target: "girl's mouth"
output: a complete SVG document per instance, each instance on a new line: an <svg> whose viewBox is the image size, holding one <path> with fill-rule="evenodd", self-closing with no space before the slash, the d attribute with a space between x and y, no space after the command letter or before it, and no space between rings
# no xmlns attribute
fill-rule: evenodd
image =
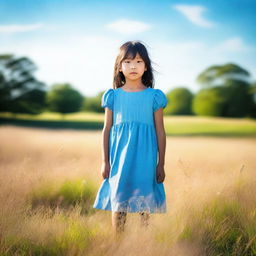
<svg viewBox="0 0 256 256"><path fill-rule="evenodd" d="M136 72L132 72L129 74L138 74Z"/></svg>

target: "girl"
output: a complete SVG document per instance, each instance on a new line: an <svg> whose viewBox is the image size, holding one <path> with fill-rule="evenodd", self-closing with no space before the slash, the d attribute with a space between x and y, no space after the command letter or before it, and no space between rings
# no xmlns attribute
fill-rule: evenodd
<svg viewBox="0 0 256 256"><path fill-rule="evenodd" d="M166 136L163 123L163 109L167 104L167 99L164 93L159 89L153 89L154 83L153 71L147 50L143 44L139 41L129 41L120 46L120 50L115 62L114 71L113 88L106 90L102 97L101 105L105 108L105 118L103 130L103 159L101 169L103 180L96 197L93 207L99 209L112 211L112 225L116 234L124 230L127 212L136 212L140 213L142 226L147 226L150 213L166 213L166 203L165 192L163 182L165 178L165 172L164 168L165 160Z"/></svg>

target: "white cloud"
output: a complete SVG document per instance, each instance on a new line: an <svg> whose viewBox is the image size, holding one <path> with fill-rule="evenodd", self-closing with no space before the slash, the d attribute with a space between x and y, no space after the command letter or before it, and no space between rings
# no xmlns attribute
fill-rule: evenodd
<svg viewBox="0 0 256 256"><path fill-rule="evenodd" d="M151 25L138 21L124 19L120 19L112 23L110 23L104 26L108 29L119 33L128 35L140 33L149 30L151 27Z"/></svg>
<svg viewBox="0 0 256 256"><path fill-rule="evenodd" d="M36 23L38 24L19 25L4 25L0 26L0 33L4 34L8 34L24 32L33 31L38 30L44 27L44 25L40 23Z"/></svg>
<svg viewBox="0 0 256 256"><path fill-rule="evenodd" d="M184 5L180 4L182 5L174 5L173 8L174 8L180 12L189 20L193 23L199 26L209 28L210 28L216 25L213 22L209 21L202 16L206 9L204 6L194 5Z"/></svg>
<svg viewBox="0 0 256 256"><path fill-rule="evenodd" d="M246 52L254 49L250 46L246 45L241 37L234 37L226 40L218 45L218 49L221 51L232 52Z"/></svg>

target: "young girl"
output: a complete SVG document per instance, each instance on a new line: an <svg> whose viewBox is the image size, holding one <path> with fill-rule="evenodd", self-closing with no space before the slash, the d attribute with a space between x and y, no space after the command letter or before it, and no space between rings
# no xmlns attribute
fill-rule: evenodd
<svg viewBox="0 0 256 256"><path fill-rule="evenodd" d="M136 212L140 213L142 225L147 227L150 213L166 213L166 203L165 192L163 182L165 178L165 172L164 168L165 160L166 136L163 123L163 109L167 104L167 99L164 93L159 89L153 89L154 83L153 71L147 50L141 42L137 41L128 41L121 46L119 54L116 59L114 70L113 88L106 90L102 97L101 105L105 108L105 120L103 130L103 147L102 152L103 156L102 163L101 172L103 180L96 197L93 207L99 209L112 211L112 224L116 234L124 230L127 212Z"/></svg>

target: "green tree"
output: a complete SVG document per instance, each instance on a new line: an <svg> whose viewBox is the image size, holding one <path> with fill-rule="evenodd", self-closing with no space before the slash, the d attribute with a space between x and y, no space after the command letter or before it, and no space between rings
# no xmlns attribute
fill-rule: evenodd
<svg viewBox="0 0 256 256"><path fill-rule="evenodd" d="M199 84L204 88L210 88L219 85L221 86L225 84L225 81L229 79L236 80L241 80L249 82L250 73L241 67L235 64L231 63L228 63L224 65L217 65L211 66L199 74L196 79Z"/></svg>
<svg viewBox="0 0 256 256"><path fill-rule="evenodd" d="M101 106L101 99L104 92L102 92L98 93L95 97L85 97L82 109L84 111L91 111L100 113L104 112L104 110Z"/></svg>
<svg viewBox="0 0 256 256"><path fill-rule="evenodd" d="M251 104L250 107L250 116L251 116L255 118L256 118L256 81L255 81L251 83L251 86L249 90L249 94L251 95L252 99L253 99Z"/></svg>
<svg viewBox="0 0 256 256"><path fill-rule="evenodd" d="M12 55L0 55L0 111L4 112L23 113L37 114L43 111L45 107L45 102L46 88L45 84L39 81L34 77L34 73L37 69L34 63L29 59L25 57L17 58Z"/></svg>
<svg viewBox="0 0 256 256"><path fill-rule="evenodd" d="M193 96L193 95L187 88L183 87L179 87L174 89L170 92L167 94L168 102L169 102L166 108L165 114L175 115L191 115L192 113L191 107Z"/></svg>
<svg viewBox="0 0 256 256"><path fill-rule="evenodd" d="M229 64L211 66L198 75L197 81L203 88L207 89L218 87L224 88L219 91L223 94L216 93L212 96L215 100L208 102L207 104L209 108L213 109L219 113L223 116L230 117L241 117L245 116L250 115L250 110L253 102L253 98L250 92L250 75L248 71L237 65L232 63L227 63ZM198 101L203 98L197 96L197 101L196 105L201 106L206 103L199 104ZM219 101L214 98L218 95L222 97ZM216 106L217 102L221 103L221 106L219 106L217 111ZM208 93L208 96L212 94L211 89ZM210 102L215 106L210 107ZM198 111L197 107L195 111ZM203 92L205 95L206 91ZM208 110L205 111L208 112Z"/></svg>
<svg viewBox="0 0 256 256"><path fill-rule="evenodd" d="M220 87L215 87L213 88L205 88L200 90L196 95L193 100L192 105L192 110L196 115L205 116L222 116L223 106L225 102L225 98L223 97L224 93L224 88Z"/></svg>
<svg viewBox="0 0 256 256"><path fill-rule="evenodd" d="M58 112L63 114L77 112L80 110L83 102L84 97L76 90L69 84L54 84L51 88L47 94L47 95L46 99L49 110L53 111L54 112Z"/></svg>
<svg viewBox="0 0 256 256"><path fill-rule="evenodd" d="M227 79L225 83L224 89L225 103L223 107L223 111L222 115L224 116L231 117L242 117L248 115L250 111L251 105L253 101L253 98L251 94L250 96L250 88L249 83L246 82L241 80L237 80Z"/></svg>

